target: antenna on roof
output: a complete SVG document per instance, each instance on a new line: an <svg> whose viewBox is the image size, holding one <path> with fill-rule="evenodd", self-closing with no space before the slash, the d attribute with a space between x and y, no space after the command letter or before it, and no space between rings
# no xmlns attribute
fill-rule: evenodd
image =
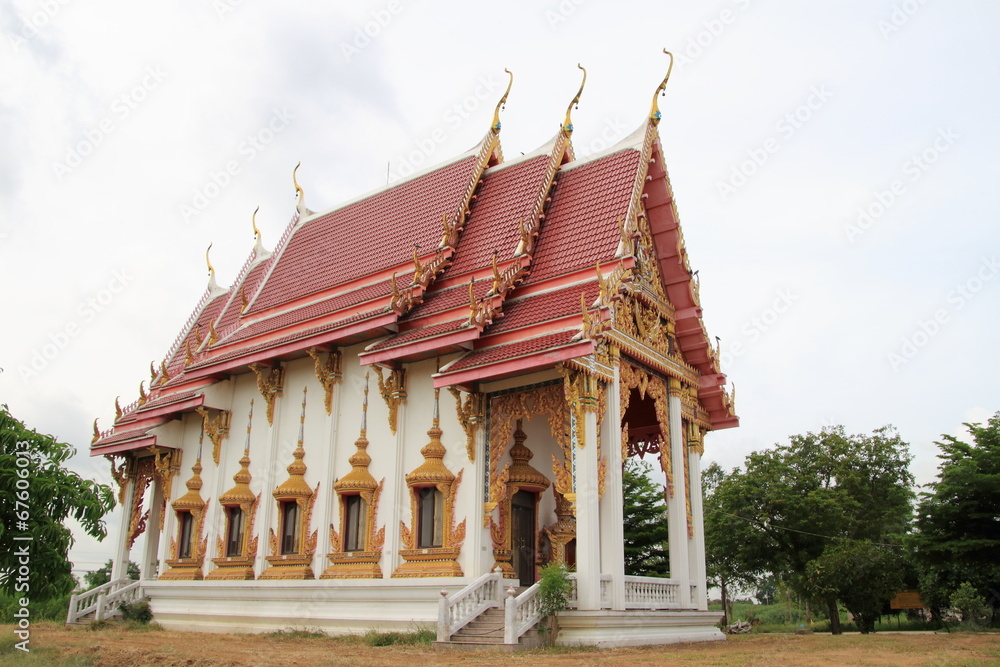
<svg viewBox="0 0 1000 667"><path fill-rule="evenodd" d="M651 106L649 119L657 125L662 115L658 107L658 103L657 98L661 95L665 94L665 89L671 73L674 62L673 54L664 48L662 51L670 57L670 61L666 75L654 93Z"/></svg>
<svg viewBox="0 0 1000 667"><path fill-rule="evenodd" d="M586 82L587 76L587 71L578 62L578 68L583 71L583 79L580 87L576 95L570 103L567 109L565 118L561 127L562 131L568 136L573 130L573 126L571 118L571 112L574 107L578 109L579 100Z"/></svg>

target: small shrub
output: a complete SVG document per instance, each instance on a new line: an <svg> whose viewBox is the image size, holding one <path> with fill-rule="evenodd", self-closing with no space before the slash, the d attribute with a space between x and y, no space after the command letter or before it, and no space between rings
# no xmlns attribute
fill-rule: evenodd
<svg viewBox="0 0 1000 667"><path fill-rule="evenodd" d="M950 604L960 612L963 623L973 628L987 624L989 620L988 615L989 607L983 597L978 594L970 582L965 581L959 587L950 597Z"/></svg>
<svg viewBox="0 0 1000 667"><path fill-rule="evenodd" d="M409 646L420 645L430 645L436 638L436 633L429 630L420 630L413 632L381 632L374 630L369 630L364 636L365 643L371 646L379 647L397 645Z"/></svg>
<svg viewBox="0 0 1000 667"><path fill-rule="evenodd" d="M132 603L122 602L118 608L124 621L134 621L141 624L147 624L152 620L153 616L148 600L142 600Z"/></svg>
<svg viewBox="0 0 1000 667"><path fill-rule="evenodd" d="M539 600L542 616L551 616L567 608L572 590L572 584L568 577L568 573L563 563L550 563L541 569L539 581Z"/></svg>

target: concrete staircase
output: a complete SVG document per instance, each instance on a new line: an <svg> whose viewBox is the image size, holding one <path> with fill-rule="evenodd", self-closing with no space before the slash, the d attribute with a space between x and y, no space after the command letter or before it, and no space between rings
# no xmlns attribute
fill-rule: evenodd
<svg viewBox="0 0 1000 667"><path fill-rule="evenodd" d="M504 634L505 612L503 608L496 607L487 610L452 635L450 641L434 641L435 648L446 650L463 650L492 649L505 652L512 652L540 648L543 644L543 639L536 625L521 636L518 644L504 644ZM523 591L525 587L520 587L518 593Z"/></svg>

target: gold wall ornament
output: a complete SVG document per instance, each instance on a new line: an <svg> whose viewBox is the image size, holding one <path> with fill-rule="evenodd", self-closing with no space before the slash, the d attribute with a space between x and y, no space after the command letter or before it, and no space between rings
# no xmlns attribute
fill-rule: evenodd
<svg viewBox="0 0 1000 667"><path fill-rule="evenodd" d="M564 379L563 385L567 404L573 415L574 436L578 447L582 448L586 446L585 427L585 419L588 412L594 413L598 412L599 399L598 395L600 382L589 373L572 371L560 364L556 369Z"/></svg>
<svg viewBox="0 0 1000 667"><path fill-rule="evenodd" d="M228 535L230 517L228 516L230 508L239 508L243 531L239 541L239 554L230 556L226 552L225 543L220 535L217 544L217 557L212 560L217 567L205 578L211 580L254 580L254 562L257 551L258 538L254 534L254 527L257 509L259 505L260 493L254 495L249 485L252 479L249 467L251 463L249 455L250 441L253 413L253 400L251 400L246 440L243 456L240 460L240 469L233 477L235 485L218 498L224 510L223 531Z"/></svg>
<svg viewBox="0 0 1000 667"><path fill-rule="evenodd" d="M333 387L342 381L342 353L338 348L324 354L318 347L314 346L306 350L314 362L315 375L325 391L324 404L327 414L331 415L332 409Z"/></svg>
<svg viewBox="0 0 1000 667"><path fill-rule="evenodd" d="M165 502L169 500L172 493L172 482L175 475L180 472L182 453L181 449L173 449L169 448L165 449L152 446L148 448L153 454L153 464L155 472L161 483L161 489L163 498ZM163 515L161 513L161 529Z"/></svg>
<svg viewBox="0 0 1000 667"><path fill-rule="evenodd" d="M185 360L184 364L185 368L194 362L194 356L192 352L190 344L190 340L185 340Z"/></svg>
<svg viewBox="0 0 1000 667"><path fill-rule="evenodd" d="M625 458L635 455L642 456L647 453L653 453L658 455L661 468L665 475L667 482L664 495L665 499L673 496L673 472L669 449L669 409L668 396L669 392L667 380L629 363L622 357L619 368L620 388L620 419L624 424L624 417L630 401L631 391L635 389L643 400L648 396L652 400L657 421L655 435L640 427L635 427L627 433L623 432L623 441L627 438Z"/></svg>
<svg viewBox="0 0 1000 667"><path fill-rule="evenodd" d="M183 531L184 515L190 513L192 522L189 539L189 555L185 556L180 553L181 543L181 533L171 539L171 557L165 561L169 568L166 572L159 576L159 580L203 580L202 570L204 557L207 551L207 537L203 537L204 523L208 502L201 498L200 493L203 484L200 474L202 470L200 452L192 469L192 475L186 484L188 492L176 500L171 504L177 516L178 531Z"/></svg>
<svg viewBox="0 0 1000 667"><path fill-rule="evenodd" d="M553 487L553 493L556 503L556 512L557 521L543 529L551 544L551 553L550 560L568 565L567 558L567 545L576 538L576 521L573 503L563 494Z"/></svg>
<svg viewBox="0 0 1000 667"><path fill-rule="evenodd" d="M447 469L442 460L447 451L441 441L442 431L440 427L439 399L440 389L434 389L434 409L431 428L427 431L430 441L420 450L425 461L405 477L410 497L412 530L400 520L400 536L405 547L398 552L404 561L392 574L392 578L450 576L463 577L462 568L457 561L465 537L466 520L455 526L455 500L462 477L463 470L456 476ZM441 522L432 533L441 532L441 545L423 545L419 544L420 518L420 505L417 499L424 489L435 489L441 496L442 513L435 520Z"/></svg>
<svg viewBox="0 0 1000 667"><path fill-rule="evenodd" d="M662 116L658 106L658 96L665 94L665 88L669 79L672 69L674 63L674 59L672 54L664 48L662 51L670 57L670 61L667 72L664 78L657 88L653 95L649 118L654 125L659 123Z"/></svg>
<svg viewBox="0 0 1000 667"><path fill-rule="evenodd" d="M587 72L578 62L578 68L583 71L583 79L577 93L567 108L565 118L561 126L561 129L565 136L569 136L574 130L571 118L571 113L574 108L578 108L579 101L586 82Z"/></svg>
<svg viewBox="0 0 1000 667"><path fill-rule="evenodd" d="M120 505L124 505L126 487L128 480L128 470L130 459L127 455L121 454L107 454L103 456L110 463L110 472L117 485L119 490L117 498ZM115 459L121 457L120 463L116 464Z"/></svg>
<svg viewBox="0 0 1000 667"><path fill-rule="evenodd" d="M162 386L168 382L171 378L168 372L166 364L166 359L161 360L160 367L160 376L159 385Z"/></svg>
<svg viewBox="0 0 1000 667"><path fill-rule="evenodd" d="M366 373L361 428L356 443L356 452L349 458L352 468L350 472L339 479L334 485L340 512L340 527L346 531L344 522L348 519L346 508L349 498L359 497L364 504L365 512L363 526L355 526L359 533L361 547L347 552L340 534L332 522L330 526L330 552L328 556L330 565L319 578L328 579L351 578L383 578L379 563L384 542L384 526L376 532L376 523L378 503L385 481L376 482L368 469L371 459L367 452L367 411L370 374Z"/></svg>
<svg viewBox="0 0 1000 667"><path fill-rule="evenodd" d="M273 527L270 528L272 553L267 558L270 566L260 575L259 579L314 579L311 563L318 537L318 531L309 534L313 507L318 494L319 484L313 490L309 487L304 478L307 468L304 462L304 423L306 411L307 385L303 389L298 440L297 446L293 453L293 461L287 468L289 478L272 492L278 507L278 533L283 532L286 528L283 524L282 510L286 503L297 503L298 540L292 553L280 554L278 548L278 539Z"/></svg>
<svg viewBox="0 0 1000 667"><path fill-rule="evenodd" d="M535 454L524 444L527 438L522 428L522 418L515 421L514 442L509 452L511 461L502 474L506 484L499 502L500 522L491 522L491 537L493 541L495 563L492 569L499 567L507 578L517 577L512 564L513 554L513 545L510 527L512 523L512 511L511 500L518 491L524 491L538 495L544 492L550 485L549 479L529 464ZM533 529L533 535L538 536L537 515L536 510L536 525Z"/></svg>
<svg viewBox="0 0 1000 667"><path fill-rule="evenodd" d="M471 463L475 461L475 440L479 427L483 423L485 414L485 396L479 392L469 392L463 402L460 390L451 386L447 388L455 399L458 420L466 435L467 454Z"/></svg>
<svg viewBox="0 0 1000 667"><path fill-rule="evenodd" d="M228 437L229 433L231 418L231 411L225 410L217 410L210 408L199 407L195 410L202 418L203 428L204 434L208 436L213 444L213 448L212 457L215 464L219 466L222 441Z"/></svg>
<svg viewBox="0 0 1000 667"><path fill-rule="evenodd" d="M266 414L269 426L273 421L275 399L283 393L284 369L280 363L273 365L268 365L260 363L250 363L249 368L255 373L258 389L267 404Z"/></svg>
<svg viewBox="0 0 1000 667"><path fill-rule="evenodd" d="M137 461L132 471L132 476L134 487L132 502L130 509L130 519L126 539L127 548L131 548L136 538L144 532L149 514L149 510L142 514L142 509L145 493L156 474L153 457L145 457Z"/></svg>
<svg viewBox="0 0 1000 667"><path fill-rule="evenodd" d="M397 418L399 405L405 403L407 398L406 383L406 369L402 367L390 371L388 379L384 377L382 367L374 365L380 394L385 402L389 411L388 422L392 434L396 434L397 426Z"/></svg>

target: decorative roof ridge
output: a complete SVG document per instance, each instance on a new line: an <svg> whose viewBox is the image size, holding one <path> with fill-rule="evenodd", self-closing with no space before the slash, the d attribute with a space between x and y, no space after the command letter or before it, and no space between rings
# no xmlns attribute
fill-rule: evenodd
<svg viewBox="0 0 1000 667"><path fill-rule="evenodd" d="M628 150L636 150L641 152L644 145L649 124L648 122L644 122L637 129L617 143L603 150L592 153L561 166L560 172L566 172L597 161L618 153Z"/></svg>
<svg viewBox="0 0 1000 667"><path fill-rule="evenodd" d="M484 174L493 174L513 166L519 165L539 157L550 155L554 149L556 144L559 139L559 135L557 135L541 146L530 152L488 168L484 172Z"/></svg>

